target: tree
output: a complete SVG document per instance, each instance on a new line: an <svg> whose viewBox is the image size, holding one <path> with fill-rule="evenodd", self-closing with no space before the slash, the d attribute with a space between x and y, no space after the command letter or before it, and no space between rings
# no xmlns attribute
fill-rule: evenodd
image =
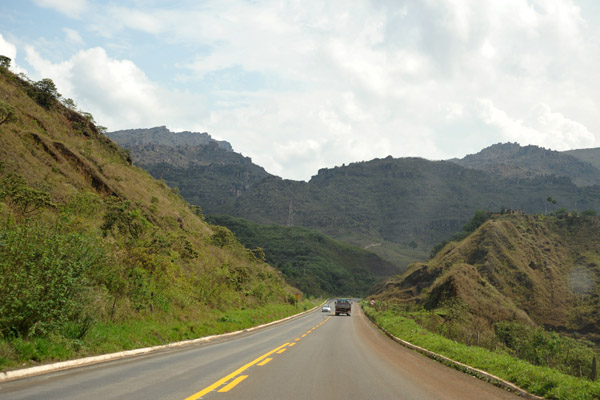
<svg viewBox="0 0 600 400"><path fill-rule="evenodd" d="M548 207L547 209L548 204L554 204L554 205L558 202L550 196L548 196L546 200L547 200L547 203L545 203L545 213L547 216L548 212Z"/></svg>
<svg viewBox="0 0 600 400"><path fill-rule="evenodd" d="M70 98L62 98L61 101L63 105L71 110L76 111L77 107L74 101Z"/></svg>
<svg viewBox="0 0 600 400"><path fill-rule="evenodd" d="M16 109L11 105L0 101L0 125L1 125L6 122L14 122L18 120Z"/></svg>
<svg viewBox="0 0 600 400"><path fill-rule="evenodd" d="M11 60L9 57L2 55L0 55L0 67L3 68L8 69L10 68Z"/></svg>
<svg viewBox="0 0 600 400"><path fill-rule="evenodd" d="M45 78L41 80L33 83L33 91L30 92L30 96L41 106L47 109L54 104L55 101L61 97L57 90L56 86L52 80L48 78Z"/></svg>

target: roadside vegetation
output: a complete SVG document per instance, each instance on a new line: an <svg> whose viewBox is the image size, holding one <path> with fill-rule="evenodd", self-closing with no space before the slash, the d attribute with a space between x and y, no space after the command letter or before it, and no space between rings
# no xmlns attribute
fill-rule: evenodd
<svg viewBox="0 0 600 400"><path fill-rule="evenodd" d="M556 206L553 197L548 197L549 209L545 215L527 215L517 211L494 213L477 212L471 221L457 234L437 247L427 263L414 263L404 274L391 278L374 289L369 297L376 301L375 307L365 306L365 312L391 334L426 349L490 373L511 382L532 393L552 399L600 399L600 385L597 367L600 356L599 315L598 300L600 293L598 282L600 275L600 219L593 210L569 212Z"/></svg>
<svg viewBox="0 0 600 400"><path fill-rule="evenodd" d="M0 58L0 162L0 370L192 338L246 328L302 311L313 304L300 298L300 292L286 284L280 272L265 263L260 251L244 248L227 229L206 223L200 209L185 202L176 191L132 165L129 153L117 146L102 134L103 128L94 125L92 116L77 110L72 100L62 98L50 79L34 82L8 71L10 59Z"/></svg>
<svg viewBox="0 0 600 400"><path fill-rule="evenodd" d="M590 400L600 398L600 383L597 379L595 354L586 343L579 342L537 329L532 329L509 323L499 323L496 328L496 336L487 338L486 347L461 343L424 327L439 319L436 314L425 310L407 311L403 308L379 302L373 308L363 301L363 308L366 314L392 335L418 346L451 359L485 371L514 384L529 392L549 399L572 400ZM517 355L523 356L530 360L518 359ZM568 375L574 372L576 376Z"/></svg>

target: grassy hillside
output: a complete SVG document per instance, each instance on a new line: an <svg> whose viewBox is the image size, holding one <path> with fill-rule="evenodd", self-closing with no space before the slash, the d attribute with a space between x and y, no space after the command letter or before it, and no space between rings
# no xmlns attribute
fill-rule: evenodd
<svg viewBox="0 0 600 400"><path fill-rule="evenodd" d="M471 315L480 319L480 326L490 328L494 322L511 319L530 324L544 326L557 331L571 332L600 342L600 336L593 332L600 332L600 310L595 306L600 292L600 218L577 216L558 218L554 216L502 215L496 214L465 239L447 244L437 255L426 263L415 263L405 274L389 280L377 290L379 298L401 302L409 302L421 304L430 309L440 307L448 300L459 299L467 305Z"/></svg>
<svg viewBox="0 0 600 400"><path fill-rule="evenodd" d="M105 351L97 330L116 328L129 336L125 339L115 339L110 350L197 336L240 326L220 319L224 314L242 309L248 310L245 325L293 312L294 290L285 283L280 273L234 240L221 240L226 229L207 224L198 209L191 206L174 191L139 168L132 166L128 154L99 132L86 115L61 104L52 81L31 82L0 67L0 182L0 336L0 369L19 363L69 357ZM44 352L58 343L60 350ZM261 311L276 304L280 305L268 312ZM125 328L133 326L138 331L130 332Z"/></svg>
<svg viewBox="0 0 600 400"><path fill-rule="evenodd" d="M227 216L207 216L207 219L216 224L229 228L244 245L250 248L260 248L264 250L266 260L269 264L278 268L283 274L287 282L298 288L308 295L327 295L351 297L363 297L371 287L386 277L399 273L399 268L383 260L373 253L332 239L316 231L304 228L273 225L259 225L245 220Z"/></svg>
<svg viewBox="0 0 600 400"><path fill-rule="evenodd" d="M548 364L564 372L578 376L591 376L595 371L594 346L600 349L600 266L600 218L593 216L492 215L490 219L463 240L448 243L437 255L426 263L415 263L402 275L389 280L375 290L374 297L383 303L400 305L405 310L423 309L429 312L414 317L428 328L465 343L482 345L492 349L500 347L537 365Z"/></svg>

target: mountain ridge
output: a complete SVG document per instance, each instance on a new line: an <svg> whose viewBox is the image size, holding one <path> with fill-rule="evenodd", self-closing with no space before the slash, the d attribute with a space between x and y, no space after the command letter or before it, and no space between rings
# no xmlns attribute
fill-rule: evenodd
<svg viewBox="0 0 600 400"><path fill-rule="evenodd" d="M511 143L491 146L483 153L496 153L494 164L478 168L460 165L460 161L432 161L420 158L386 158L358 162L338 167L320 169L308 182L287 180L273 175L251 173L252 168L260 168L246 158L244 167L220 157L216 148L204 162L213 165L211 172L208 167L190 166L191 157L186 167L181 163L161 164L151 163L152 158L136 151L133 155L135 162L147 169L155 177L164 179L170 185L178 187L183 196L193 203L201 205L206 213L227 214L263 224L294 225L315 229L334 238L361 247L377 242L382 244L369 249L390 261L405 266L411 262L426 258L431 248L459 230L478 209L496 211L504 208L521 209L528 213L543 213L553 208L586 209L600 210L596 185L577 186L570 181L573 174L583 170L587 176L581 180L591 184L594 167L575 158L533 146L524 147ZM519 163L512 162L512 170L497 171L498 163L509 164L506 154L516 155L517 162L527 153L535 154L542 165L530 173L519 172ZM467 161L481 159L480 153L465 157ZM557 201L557 206L549 205L546 200L550 196ZM553 171L566 171L570 174L551 175ZM205 156L194 155L193 162L199 164L197 159ZM171 148L170 154L177 153Z"/></svg>
<svg viewBox="0 0 600 400"><path fill-rule="evenodd" d="M449 160L462 166L492 172L505 177L517 177L529 178L546 175L564 176L568 177L578 186L600 185L600 169L587 161L600 156L600 149L579 150L560 152L532 145L521 146L517 143L499 143L488 147L475 154L468 155L461 159L455 159ZM582 154L594 153L595 157L591 154L586 157Z"/></svg>

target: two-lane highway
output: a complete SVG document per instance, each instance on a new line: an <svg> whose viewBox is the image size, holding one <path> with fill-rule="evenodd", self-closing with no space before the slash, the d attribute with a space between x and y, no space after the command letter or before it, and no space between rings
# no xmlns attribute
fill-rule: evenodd
<svg viewBox="0 0 600 400"><path fill-rule="evenodd" d="M147 355L28 378L0 384L0 399L22 400L29 399L104 399L171 399L178 400L215 399L219 400L240 399L290 400L305 399L519 399L515 395L449 368L404 348L383 335L367 320L359 309L358 304L354 304L352 316L334 316L328 313L314 312L288 322L221 341L160 351Z"/></svg>

